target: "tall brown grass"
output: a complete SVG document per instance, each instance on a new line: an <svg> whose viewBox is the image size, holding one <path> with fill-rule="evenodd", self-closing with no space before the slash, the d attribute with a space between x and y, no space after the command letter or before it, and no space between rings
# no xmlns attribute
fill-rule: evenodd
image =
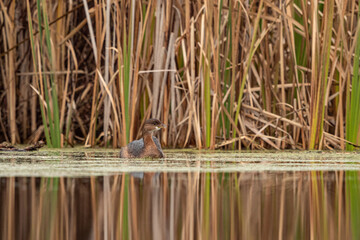
<svg viewBox="0 0 360 240"><path fill-rule="evenodd" d="M44 137L47 125L59 125L62 146L67 144L108 145L119 147L140 136L142 123L148 118L157 117L169 126L161 133L161 144L170 147L194 146L198 148L301 149L344 149L346 144L359 145L360 114L355 113L350 117L350 110L359 112L356 101L360 94L355 56L358 58L359 4L356 0L338 1L270 1L194 1L184 0L114 1L104 0L82 1L54 1L30 0L28 6L12 0L0 0L0 67L1 71L0 92L0 140L22 143L34 141ZM50 102L58 101L58 109L51 103L45 110L54 114L55 119L43 120L38 109L44 98L36 80L41 76L48 82L51 74L57 91L57 99L50 98ZM30 34L34 37L35 48L48 45L42 52L42 73L35 69L31 52ZM39 27L37 4L46 10L50 35L40 38L39 29L48 27L44 22ZM31 21L34 31L29 31L29 21ZM30 20L25 16L29 9Z"/></svg>

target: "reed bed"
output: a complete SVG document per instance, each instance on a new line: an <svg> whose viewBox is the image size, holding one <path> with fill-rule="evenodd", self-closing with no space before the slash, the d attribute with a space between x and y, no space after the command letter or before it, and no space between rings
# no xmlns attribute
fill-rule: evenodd
<svg viewBox="0 0 360 240"><path fill-rule="evenodd" d="M359 74L360 32L359 1L352 0L330 1L248 1L222 0L216 1L162 0L134 1L114 0L72 1L27 0L25 4L11 0L0 0L0 67L1 71L0 92L0 140L15 143L28 143L45 137L49 146L56 147L78 144L120 147L140 136L142 123L150 117L158 118L169 126L160 135L162 145L169 147L182 147L240 149L351 149L360 145L360 93Z"/></svg>
<svg viewBox="0 0 360 240"><path fill-rule="evenodd" d="M145 173L125 174L94 178L38 178L14 177L0 179L0 198L1 202L0 213L1 239L178 239L356 239L360 237L358 227L360 216L358 211L359 189L358 183L359 177L358 172L317 172L282 172L214 173ZM59 187L52 187L57 180Z"/></svg>

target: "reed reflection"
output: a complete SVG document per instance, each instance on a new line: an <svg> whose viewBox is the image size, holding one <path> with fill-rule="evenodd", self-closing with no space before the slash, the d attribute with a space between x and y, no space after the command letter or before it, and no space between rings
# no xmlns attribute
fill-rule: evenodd
<svg viewBox="0 0 360 240"><path fill-rule="evenodd" d="M261 172L227 173L166 173L144 172L101 177L77 178L39 178L13 177L0 179L0 209L1 239L276 239L358 239L359 210L357 206L359 198L359 172L314 172Z"/></svg>

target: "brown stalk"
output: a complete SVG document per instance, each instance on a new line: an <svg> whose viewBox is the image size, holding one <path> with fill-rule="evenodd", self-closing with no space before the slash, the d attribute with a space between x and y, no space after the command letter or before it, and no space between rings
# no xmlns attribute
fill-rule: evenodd
<svg viewBox="0 0 360 240"><path fill-rule="evenodd" d="M6 69L7 69L6 74L7 74L5 79L3 79L6 91L7 102L8 120L10 127L10 135L11 143L15 144L17 140L16 139L17 130L16 123L16 83L15 72L16 68L15 64L16 56L16 52L12 51L8 53L5 61ZM6 33L4 39L6 35L6 42L4 42L4 49L8 49L16 45L16 37L17 33L14 19L16 18L15 11L15 3L16 2L12 1L8 8L8 12L4 12L5 8L3 1L0 1L0 5L3 10L3 12L5 19L5 25Z"/></svg>

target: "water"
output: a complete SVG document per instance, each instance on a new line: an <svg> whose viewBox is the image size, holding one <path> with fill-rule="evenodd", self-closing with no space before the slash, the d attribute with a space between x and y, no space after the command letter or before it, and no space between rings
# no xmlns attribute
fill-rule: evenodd
<svg viewBox="0 0 360 240"><path fill-rule="evenodd" d="M0 239L312 239L359 239L360 209L360 193L359 184L360 154L340 152L254 152L166 151L166 160L139 159L135 160L118 159L118 151L78 149L74 150L46 151L31 153L0 153Z"/></svg>

